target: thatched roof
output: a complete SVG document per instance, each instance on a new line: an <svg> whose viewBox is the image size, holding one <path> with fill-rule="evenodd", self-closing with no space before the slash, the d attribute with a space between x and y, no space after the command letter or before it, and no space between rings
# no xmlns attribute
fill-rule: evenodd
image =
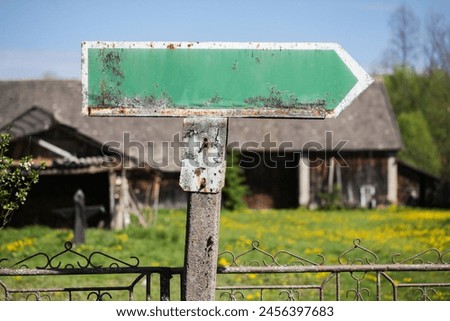
<svg viewBox="0 0 450 321"><path fill-rule="evenodd" d="M310 142L318 143L325 147L330 146L325 143L326 132L333 132L332 147L340 140L349 141L343 146L342 151L398 151L402 146L401 136L385 89L382 82L376 81L349 106L337 119L317 120L275 119L230 119L228 143L236 142L241 146L247 141L263 142L265 135L269 133L278 146L283 142L292 142L292 150L302 150ZM35 105L51 114L57 122L75 128L82 134L92 138L101 144L114 141L119 142L122 149L124 144L124 133L130 133L130 140L141 143L147 148L147 142L153 142L153 160L158 161L171 160L173 156L172 151L168 154L162 152L163 147L162 142L172 142L175 134L180 133L182 128L182 119L170 118L114 118L110 117L100 118L81 116L81 83L77 81L55 80L30 80L26 81L0 81L0 129ZM128 154L136 156L139 149L129 144ZM172 162L161 170L178 170ZM34 126L34 128L45 128L45 126Z"/></svg>

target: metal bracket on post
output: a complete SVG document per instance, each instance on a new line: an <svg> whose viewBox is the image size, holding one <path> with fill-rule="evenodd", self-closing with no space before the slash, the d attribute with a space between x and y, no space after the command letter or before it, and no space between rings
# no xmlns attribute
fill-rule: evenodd
<svg viewBox="0 0 450 321"><path fill-rule="evenodd" d="M188 194L184 274L182 280L182 299L190 301L210 301L215 299L215 289L216 281L221 199L221 190L224 185L226 165L225 159L227 135L227 118L188 118L183 121L183 137L186 144L184 148L180 178L180 185Z"/></svg>

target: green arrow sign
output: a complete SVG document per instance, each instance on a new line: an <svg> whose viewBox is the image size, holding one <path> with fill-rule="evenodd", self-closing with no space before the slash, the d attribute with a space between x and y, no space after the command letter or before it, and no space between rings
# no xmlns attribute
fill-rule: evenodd
<svg viewBox="0 0 450 321"><path fill-rule="evenodd" d="M195 115L225 117L269 117L314 118L335 117L359 95L373 80L339 45L327 43L173 43L83 42L82 47L82 63L83 113L95 116L164 116L183 117Z"/></svg>

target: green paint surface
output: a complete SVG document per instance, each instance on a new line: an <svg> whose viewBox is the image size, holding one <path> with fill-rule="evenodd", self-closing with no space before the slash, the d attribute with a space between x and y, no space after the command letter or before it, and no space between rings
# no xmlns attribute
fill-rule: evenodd
<svg viewBox="0 0 450 321"><path fill-rule="evenodd" d="M240 49L125 49L101 49L89 48L88 53L88 107L153 107L159 104L165 104L175 108L236 108L259 107L299 107L303 104L322 104L328 110L333 110L358 81L334 50L262 50Z"/></svg>

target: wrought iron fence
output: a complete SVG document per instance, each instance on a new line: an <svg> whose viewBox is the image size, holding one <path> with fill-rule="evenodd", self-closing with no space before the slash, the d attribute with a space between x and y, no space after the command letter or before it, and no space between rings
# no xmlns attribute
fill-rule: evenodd
<svg viewBox="0 0 450 321"><path fill-rule="evenodd" d="M27 300L31 299L40 300L105 300L109 299L122 300L149 300L158 299L164 301L171 299L171 279L175 276L181 276L183 268L157 267L140 267L138 257L130 257L132 262L128 262L99 251L94 251L88 256L81 254L74 250L72 243L68 242L64 244L64 250L52 256L41 252L28 257L4 268L8 260L0 259L0 299L7 300ZM63 284L63 286L48 286L55 283ZM76 277L77 286L73 286L74 281ZM34 288L34 284L41 285ZM9 283L15 284L12 288Z"/></svg>
<svg viewBox="0 0 450 321"><path fill-rule="evenodd" d="M222 253L220 262L225 262L226 266L218 268L220 275L244 275L239 280L239 285L224 285L216 287L221 296L231 300L248 299L271 300L382 300L450 300L450 251L440 252L436 249L429 249L407 258L402 258L400 254L394 254L390 264L381 264L376 253L362 246L360 239L355 239L351 248L339 254L336 260L336 264L325 264L326 258L319 254L315 261L283 250L272 254L260 248L259 242L254 241L249 250L237 255L227 251ZM402 290L411 290L406 292Z"/></svg>
<svg viewBox="0 0 450 321"><path fill-rule="evenodd" d="M450 251L441 252L436 249L428 249L410 257L402 258L400 254L393 254L390 264L381 263L377 254L373 251L361 245L361 241L356 239L352 247L344 251L328 264L326 258L320 254L311 259L283 250L272 254L260 247L259 242L254 241L246 252L236 254L229 251L222 252L219 256L219 261L216 300L450 300ZM10 259L0 259L0 300L161 300L180 299L180 285L183 281L183 267L139 267L139 258L133 257L126 261L96 250L88 255L79 254L70 243L66 243L62 251L52 256L45 253L38 253L10 264Z"/></svg>

